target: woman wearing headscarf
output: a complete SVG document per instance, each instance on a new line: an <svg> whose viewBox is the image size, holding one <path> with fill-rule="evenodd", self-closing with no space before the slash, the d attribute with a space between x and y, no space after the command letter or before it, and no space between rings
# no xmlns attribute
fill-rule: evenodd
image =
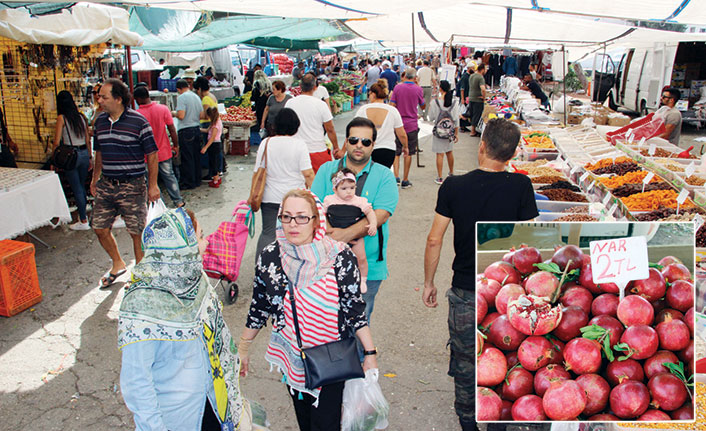
<svg viewBox="0 0 706 431"><path fill-rule="evenodd" d="M233 430L251 431L249 408L239 393L239 373L240 361L235 344L223 319L221 304L203 272L200 254L204 251L207 244L195 219L182 208L166 212L161 216L149 222L142 235L145 256L133 269L132 282L125 294L120 307L118 327L118 345L122 352L121 391L128 408L133 412L136 430L168 430L172 431L221 430L221 425Z"/></svg>
<svg viewBox="0 0 706 431"><path fill-rule="evenodd" d="M340 431L342 396L345 382L334 383L312 390L306 388L303 363L297 341L292 318L290 298L290 283L293 290L297 317L303 347L307 348L335 341L355 334L363 346L365 355L363 370L377 368L376 352L365 316L365 305L359 289L360 277L355 257L347 245L332 239L326 235L326 221L322 205L309 190L292 190L284 196L279 213L276 240L263 249L257 263L253 289L253 296L245 328L240 340L239 351L242 360L241 375L246 375L249 367L249 346L269 318L273 318L273 328L265 358L269 363L280 371L291 395L300 431Z"/></svg>
<svg viewBox="0 0 706 431"><path fill-rule="evenodd" d="M251 100L255 105L255 110L257 121L257 125L252 128L251 131L259 131L259 127L263 122L264 113L268 99L272 93L272 84L263 70L256 70L254 73L254 80L251 98Z"/></svg>

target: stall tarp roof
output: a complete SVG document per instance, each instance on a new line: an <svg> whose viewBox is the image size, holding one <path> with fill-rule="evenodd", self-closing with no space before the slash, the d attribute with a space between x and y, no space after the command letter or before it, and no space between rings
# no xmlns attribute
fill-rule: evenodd
<svg viewBox="0 0 706 431"><path fill-rule="evenodd" d="M26 43L41 44L52 44L72 46L83 46L109 42L122 45L135 46L141 45L142 40L139 34L129 31L129 13L123 9L111 6L85 3L77 3L69 9L63 9L59 13L38 16L30 14L28 10L24 8L0 10L0 36Z"/></svg>
<svg viewBox="0 0 706 431"><path fill-rule="evenodd" d="M320 39L348 34L348 30L337 21L317 19L291 18L243 15L214 18L208 13L181 11L173 11L156 8L144 8L134 7L130 15L130 28L144 38L143 49L157 51L184 52L205 51L217 49L233 44L242 43L275 49L317 49Z"/></svg>

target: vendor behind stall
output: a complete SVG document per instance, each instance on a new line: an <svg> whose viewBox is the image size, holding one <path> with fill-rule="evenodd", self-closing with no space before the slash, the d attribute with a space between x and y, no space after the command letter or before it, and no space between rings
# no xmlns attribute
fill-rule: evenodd
<svg viewBox="0 0 706 431"><path fill-rule="evenodd" d="M681 94L679 90L670 87L663 90L661 98L661 105L668 108L663 114L666 131L658 136L667 140L671 143L678 146L681 132L682 118L680 111L675 106L678 101L679 101Z"/></svg>
<svg viewBox="0 0 706 431"><path fill-rule="evenodd" d="M15 158L19 153L19 149L16 143L10 138L4 118L2 109L0 109L0 167L17 168Z"/></svg>
<svg viewBox="0 0 706 431"><path fill-rule="evenodd" d="M533 79L531 74L528 73L523 76L523 84L524 84L521 88L524 90L530 91L535 98L539 99L541 104L547 108L549 108L548 98L537 81Z"/></svg>

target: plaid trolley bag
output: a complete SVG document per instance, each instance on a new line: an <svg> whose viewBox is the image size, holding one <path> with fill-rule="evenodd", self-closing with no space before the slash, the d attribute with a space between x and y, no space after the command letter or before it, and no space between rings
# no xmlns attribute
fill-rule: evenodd
<svg viewBox="0 0 706 431"><path fill-rule="evenodd" d="M203 268L208 276L218 280L217 288L224 280L228 280L228 291L224 285L226 304L232 304L237 300L238 292L238 286L235 282L237 279L248 236L254 237L254 215L244 199L236 205L231 220L222 222L216 231L207 237L208 245L203 257Z"/></svg>

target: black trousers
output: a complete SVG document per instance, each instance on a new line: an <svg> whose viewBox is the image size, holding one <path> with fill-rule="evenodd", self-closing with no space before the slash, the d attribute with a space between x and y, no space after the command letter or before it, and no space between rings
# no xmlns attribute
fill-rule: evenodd
<svg viewBox="0 0 706 431"><path fill-rule="evenodd" d="M340 431L341 427L342 396L345 382L341 382L334 384L323 386L319 395L319 402L318 407L312 407L315 401L314 397L308 394L299 392L295 390L293 395L290 393L293 403L300 431ZM298 399L301 393L302 400Z"/></svg>
<svg viewBox="0 0 706 431"><path fill-rule="evenodd" d="M201 182L201 163L200 159L201 139L200 132L198 127L192 127L179 130L178 135L181 158L181 174L180 178L181 184L184 188L194 188L199 186Z"/></svg>
<svg viewBox="0 0 706 431"><path fill-rule="evenodd" d="M393 164L395 156L395 151L390 149L382 148L373 150L371 157L375 163L379 163L388 168L390 168Z"/></svg>
<svg viewBox="0 0 706 431"><path fill-rule="evenodd" d="M13 168L17 168L14 156L9 146L7 145L2 145L2 148L0 150L0 167Z"/></svg>

